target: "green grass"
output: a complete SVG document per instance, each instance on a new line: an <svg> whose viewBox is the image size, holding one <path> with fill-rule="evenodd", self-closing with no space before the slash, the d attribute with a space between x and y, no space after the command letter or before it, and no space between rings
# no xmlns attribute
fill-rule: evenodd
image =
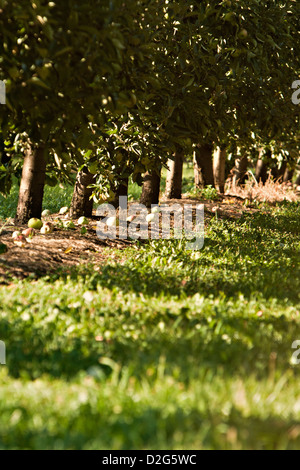
<svg viewBox="0 0 300 470"><path fill-rule="evenodd" d="M45 190L43 204L43 209L49 209L53 214L59 211L61 207L70 206L72 198L74 188L71 186L65 186L63 187L57 186L54 188L49 186L45 186ZM15 216L18 200L19 186L16 184L14 184L10 193L6 198L0 194L0 219L4 219L9 217L13 217Z"/></svg>
<svg viewBox="0 0 300 470"><path fill-rule="evenodd" d="M293 365L291 344L300 337L299 327L300 231L300 204L286 204L274 208L268 213L258 213L238 221L212 219L206 231L205 247L199 252L187 252L183 240L157 241L121 252L106 249L111 258L97 272L93 266L85 266L36 281L16 282L14 286L0 288L0 339L7 343L7 366L0 366L0 448L7 449L236 449L300 449L300 412L299 389L300 365Z"/></svg>
<svg viewBox="0 0 300 470"><path fill-rule="evenodd" d="M58 213L61 207L70 206L74 187L66 185L62 187L58 186L54 188L49 186L45 186L45 191L43 205L43 209L47 209L54 213ZM17 183L15 183L12 188L10 194L6 197L0 194L0 220L15 216L18 199L19 187ZM194 187L193 178L193 170L190 165L184 164L183 189L183 194L192 191ZM129 185L128 192L129 200L139 200L141 195L142 189L138 184L130 182ZM161 188L161 192L165 191L167 170L163 169L162 173Z"/></svg>

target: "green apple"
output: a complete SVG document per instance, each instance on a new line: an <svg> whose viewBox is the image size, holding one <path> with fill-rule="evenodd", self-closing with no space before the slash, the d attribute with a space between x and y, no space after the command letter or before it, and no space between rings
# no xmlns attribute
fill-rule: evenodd
<svg viewBox="0 0 300 470"><path fill-rule="evenodd" d="M74 229L76 228L74 222L72 221L68 221L63 223L63 227L66 229Z"/></svg>
<svg viewBox="0 0 300 470"><path fill-rule="evenodd" d="M50 210L44 210L42 213L42 217L47 217L51 215L51 214Z"/></svg>
<svg viewBox="0 0 300 470"><path fill-rule="evenodd" d="M93 174L97 174L97 173L99 170L99 164L98 162L94 162L90 164L89 168L88 168L90 173Z"/></svg>
<svg viewBox="0 0 300 470"><path fill-rule="evenodd" d="M89 221L86 217L82 216L84 217L80 217L78 220L78 225L89 225Z"/></svg>
<svg viewBox="0 0 300 470"><path fill-rule="evenodd" d="M42 228L43 224L41 220L36 218L31 218L33 219L30 219L28 223L28 227L31 228L38 230Z"/></svg>
<svg viewBox="0 0 300 470"><path fill-rule="evenodd" d="M239 33L239 38L242 39L246 39L248 36L248 32L247 30L243 28Z"/></svg>
<svg viewBox="0 0 300 470"><path fill-rule="evenodd" d="M235 20L236 16L235 12L229 12L227 13L226 13L224 17L224 21L231 22L231 23Z"/></svg>

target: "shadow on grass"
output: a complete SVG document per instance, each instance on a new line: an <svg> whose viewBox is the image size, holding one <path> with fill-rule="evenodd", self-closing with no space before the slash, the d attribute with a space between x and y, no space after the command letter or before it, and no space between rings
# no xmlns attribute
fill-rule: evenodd
<svg viewBox="0 0 300 470"><path fill-rule="evenodd" d="M222 268L215 266L209 261L201 263L191 263L190 272L174 274L157 268L151 268L147 271L125 266L103 266L101 274L87 276L86 281L88 288L95 289L97 285L112 290L116 290L126 293L134 292L138 294L142 293L147 296L173 296L181 298L192 296L198 293L206 297L212 295L216 297L222 292L229 298L234 298L242 294L247 298L260 295L267 299L274 298L284 301L299 302L299 293L296 284L300 274L297 267L292 273L290 265L283 260L277 271L273 266L260 266L250 267L245 271L242 264L240 274L236 273L239 268L238 264L226 266L226 273Z"/></svg>
<svg viewBox="0 0 300 470"><path fill-rule="evenodd" d="M36 379L46 374L56 378L70 379L82 372L87 372L94 367L106 376L111 374L111 367L100 365L101 357L108 357L123 367L129 368L134 376L142 379L148 369L155 374L163 357L165 373L172 376L175 370L181 382L189 383L192 379L198 379L200 370L209 370L214 373L222 370L231 377L236 374L244 376L254 375L259 379L264 379L275 373L280 377L290 368L290 360L292 353L291 345L299 336L299 326L297 321L281 317L270 317L264 320L257 317L229 316L226 312L213 314L205 308L195 316L186 308L178 316L167 311L162 314L166 328L164 333L150 316L146 321L138 339L127 338L120 329L113 331L110 340L99 342L95 341L95 332L85 333L75 338L71 335L63 335L52 326L47 330L33 325L29 330L27 325L19 320L12 321L0 320L0 337L6 338L8 372L13 377Z"/></svg>
<svg viewBox="0 0 300 470"><path fill-rule="evenodd" d="M31 416L24 410L22 422L17 424L10 422L0 438L0 448L38 450L62 449L89 450L93 449L120 450L150 449L163 450L173 450L191 446L195 449L229 450L242 448L252 450L298 450L300 443L299 422L290 418L285 419L275 414L265 418L246 416L236 408L232 407L227 417L219 411L211 408L209 399L207 400L206 411L201 412L196 408L187 410L177 405L173 410L169 410L161 405L145 405L133 406L127 398L127 408L123 409L122 414L116 415L108 404L105 411L101 406L93 406L89 403L79 406L69 418L52 415L50 422L44 417L43 427L36 432L32 429ZM53 429L53 421L57 425Z"/></svg>
<svg viewBox="0 0 300 470"><path fill-rule="evenodd" d="M299 272L298 253L291 250L288 256L284 256L275 248L270 253L270 246L262 242L254 243L257 232L247 238L241 233L239 237L239 256L235 257L233 247L223 262L223 257L228 247L226 240L209 240L201 258L194 262L184 251L174 265L152 268L151 255L145 253L145 259L135 259L131 264L130 257L125 265L103 265L99 274L89 267L68 273L62 273L50 278L49 282L56 280L72 282L74 286L83 280L85 290L97 291L98 287L106 288L113 293L135 293L139 299L141 294L157 302L156 321L146 311L155 308L136 302L135 310L141 314L138 321L141 332L136 340L125 337L121 322L115 332L112 325L112 338L99 342L95 341L96 331L91 325L87 331L83 330L80 337L57 330L55 324L41 328L39 324L24 322L20 319L0 320L0 338L6 338L8 370L13 377L24 375L34 379L46 373L54 377L72 378L80 372L99 365L99 359L104 356L132 369L134 375L141 377L149 367L156 369L161 356L166 358L166 372L178 369L182 381L188 381L197 375L198 366L216 371L222 366L228 374L255 374L261 378L268 377L275 369L279 375L290 367L291 345L300 336L297 322L286 317L250 318L243 314L244 303L231 314L225 299L238 301L241 293L245 299L260 298L265 306L270 299L276 299L286 306L287 302L292 305L299 305ZM217 301L215 309L208 301L195 317L189 306L189 298L197 293L213 300L223 299L223 308ZM171 296L182 303L175 316L168 307L168 302ZM213 249L213 260L209 259L205 250ZM157 326L163 319L166 333ZM131 314L130 307L122 306L123 312L128 308L128 319ZM63 313L72 316L72 311L67 308ZM109 368L101 366L105 373L110 373ZM116 312L111 312L113 322ZM175 267L178 260L182 267ZM271 255L272 263L267 263ZM261 260L255 259L255 253Z"/></svg>
<svg viewBox="0 0 300 470"><path fill-rule="evenodd" d="M79 271L74 269L70 277L75 282L80 279L84 279L88 289L95 290L98 286L127 293L132 292L150 297L169 296L175 296L182 299L197 294L207 297L211 295L218 297L221 291L227 298L237 298L240 294L249 299L259 295L266 299L276 298L280 301L289 301L295 304L299 304L299 282L300 276L299 253L291 249L285 249L275 246L272 251L263 243L247 240L241 238L240 243L237 239L237 254L234 247L229 248L227 242L217 242L207 239L199 261L193 261L189 255L183 254L178 260L170 261L167 254L165 264L152 266L148 254L145 260L135 260L132 264L128 262L124 265L112 265L108 264L101 267L101 273L95 273L89 269ZM160 253L153 252L152 258L160 258ZM61 273L62 279L67 278L70 274ZM181 269L177 268L176 261L181 262ZM224 255L229 249L228 258L224 260Z"/></svg>
<svg viewBox="0 0 300 470"><path fill-rule="evenodd" d="M101 265L101 272L96 274L89 268L71 271L71 280L76 281L83 278L90 289L95 289L99 286L126 293L133 292L151 297L163 295L185 298L198 293L206 297L211 295L218 297L221 291L228 298L235 298L241 294L249 299L258 294L266 299L274 298L283 301L299 303L299 281L300 277L299 248L289 248L284 239L280 240L280 232L294 236L293 240L300 239L299 206L289 216L281 215L274 217L257 214L251 217L248 221L251 230L247 231L244 227L245 219L238 222L225 222L225 230L214 227L217 238L207 237L198 261L194 261L184 247L176 255L177 246L172 252L172 240L170 240L171 250L166 249L166 240L162 248L144 250L142 257L130 261L130 257L137 255L131 253L125 265ZM70 275L63 272L56 277L64 279ZM154 259L161 259L161 264L151 264Z"/></svg>

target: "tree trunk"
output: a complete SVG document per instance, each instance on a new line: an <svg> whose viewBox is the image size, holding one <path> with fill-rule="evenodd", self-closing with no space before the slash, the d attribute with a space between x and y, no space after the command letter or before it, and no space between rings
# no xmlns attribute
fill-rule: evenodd
<svg viewBox="0 0 300 470"><path fill-rule="evenodd" d="M153 171L151 175L148 171L144 176L144 180L141 198L140 203L144 205L148 208L150 208L152 204L159 204L160 183L161 175L160 177L161 170L157 173Z"/></svg>
<svg viewBox="0 0 300 470"><path fill-rule="evenodd" d="M207 144L205 145L199 146L195 149L193 158L194 164L194 168L195 184L196 188L202 189L206 186L210 185L210 186L214 187L213 162L213 147Z"/></svg>
<svg viewBox="0 0 300 470"><path fill-rule="evenodd" d="M298 172L295 183L298 187L300 184L300 172Z"/></svg>
<svg viewBox="0 0 300 470"><path fill-rule="evenodd" d="M215 186L219 193L224 194L225 190L225 172L226 154L226 150L222 150L219 148L215 150L214 155L214 159L213 164L214 174Z"/></svg>
<svg viewBox="0 0 300 470"><path fill-rule="evenodd" d="M235 161L235 165L233 171L233 184L234 186L244 184L246 179L247 173L248 164L248 160L247 156L242 156L244 157L237 157Z"/></svg>
<svg viewBox="0 0 300 470"><path fill-rule="evenodd" d="M83 216L91 218L92 216L93 204L93 200L91 197L94 189L88 187L94 182L94 175L90 173L87 169L84 169L78 173L75 186L72 200L71 205L70 214L71 218L78 218Z"/></svg>
<svg viewBox="0 0 300 470"><path fill-rule="evenodd" d="M174 155L173 160L169 159L168 164L169 169L168 169L166 185L165 196L168 199L181 199L182 193L183 164L184 158L184 153L182 148L178 147Z"/></svg>
<svg viewBox="0 0 300 470"><path fill-rule="evenodd" d="M283 181L284 177L287 168L287 164L285 161L281 166L280 168L277 167L273 169L271 174L275 179Z"/></svg>
<svg viewBox="0 0 300 470"><path fill-rule="evenodd" d="M256 165L255 177L257 181L258 182L262 182L264 185L266 182L268 177L267 172L267 167L264 162L261 158L259 158Z"/></svg>
<svg viewBox="0 0 300 470"><path fill-rule="evenodd" d="M294 172L295 170L291 168L290 169L287 165L283 178L283 182L285 183L292 182L293 176L294 176Z"/></svg>
<svg viewBox="0 0 300 470"><path fill-rule="evenodd" d="M114 201L111 204L117 209L119 206L119 199L121 196L125 196L128 197L128 190L129 178L127 178L120 180L119 183L116 193Z"/></svg>
<svg viewBox="0 0 300 470"><path fill-rule="evenodd" d="M41 216L45 182L46 170L45 147L39 147L35 149L31 148L26 149L19 194L19 197L15 222L17 224L26 224L30 218L40 218Z"/></svg>

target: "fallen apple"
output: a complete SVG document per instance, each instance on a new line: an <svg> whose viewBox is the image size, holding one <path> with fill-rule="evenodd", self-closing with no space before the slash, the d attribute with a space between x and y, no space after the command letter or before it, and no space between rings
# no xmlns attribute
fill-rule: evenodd
<svg viewBox="0 0 300 470"><path fill-rule="evenodd" d="M69 208L68 207L64 207L60 209L59 214L64 215L69 211Z"/></svg>
<svg viewBox="0 0 300 470"><path fill-rule="evenodd" d="M154 221L155 219L155 214L153 213L149 214L148 214L146 218L146 221L149 223Z"/></svg>
<svg viewBox="0 0 300 470"><path fill-rule="evenodd" d="M23 235L19 235L18 237L14 239L14 244L21 248L24 248L26 245L26 240L24 236Z"/></svg>
<svg viewBox="0 0 300 470"><path fill-rule="evenodd" d="M13 231L12 238L15 239L21 235L23 234L19 231L15 231L14 233Z"/></svg>
<svg viewBox="0 0 300 470"><path fill-rule="evenodd" d="M115 217L109 217L106 222L106 225L109 227L118 226L119 224L119 222L117 218Z"/></svg>
<svg viewBox="0 0 300 470"><path fill-rule="evenodd" d="M51 214L50 210L44 210L42 213L42 217L47 217L51 215Z"/></svg>
<svg viewBox="0 0 300 470"><path fill-rule="evenodd" d="M152 207L151 212L153 214L159 213L160 211L160 207L156 205L157 206Z"/></svg>
<svg viewBox="0 0 300 470"><path fill-rule="evenodd" d="M31 240L35 235L35 230L33 228L29 228L25 230L22 233L22 235L24 235L26 239L30 239Z"/></svg>
<svg viewBox="0 0 300 470"><path fill-rule="evenodd" d="M78 220L78 225L87 225L89 224L89 220L86 217L82 216L84 217L80 217Z"/></svg>
<svg viewBox="0 0 300 470"><path fill-rule="evenodd" d="M53 225L50 223L45 223L42 227L40 231L41 234L44 235L49 234L53 232Z"/></svg>
<svg viewBox="0 0 300 470"><path fill-rule="evenodd" d="M37 218L34 218L30 219L28 223L28 227L31 228L38 230L42 228L43 224L41 220Z"/></svg>
<svg viewBox="0 0 300 470"><path fill-rule="evenodd" d="M63 223L63 227L66 229L74 229L76 228L74 222L72 221L68 221Z"/></svg>

